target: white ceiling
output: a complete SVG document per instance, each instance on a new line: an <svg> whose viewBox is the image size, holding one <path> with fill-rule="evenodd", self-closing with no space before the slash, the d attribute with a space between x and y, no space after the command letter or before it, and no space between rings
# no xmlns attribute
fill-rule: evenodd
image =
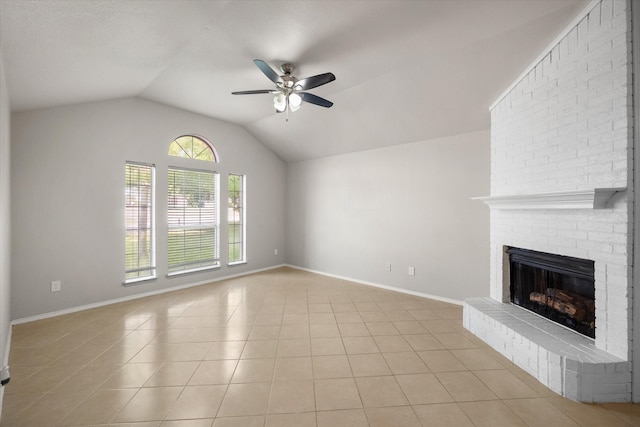
<svg viewBox="0 0 640 427"><path fill-rule="evenodd" d="M135 96L239 124L288 162L418 141L489 128L489 106L589 2L589 0L510 0L260 1L4 0L0 2L0 30L12 110L19 111L113 98ZM333 71L337 81L309 91L336 103L330 110L307 103L286 122L283 114L275 114L270 95L231 96L231 91L273 88L272 84L253 63L254 58L266 60L276 71L282 62L294 62L298 78Z"/></svg>

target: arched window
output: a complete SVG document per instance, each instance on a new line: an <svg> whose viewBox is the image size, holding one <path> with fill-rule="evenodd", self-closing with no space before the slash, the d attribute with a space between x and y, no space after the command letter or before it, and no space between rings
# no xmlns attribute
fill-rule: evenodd
<svg viewBox="0 0 640 427"><path fill-rule="evenodd" d="M192 135L184 135L175 139L170 145L168 153L170 156L194 159L218 163L218 157L212 145L202 138Z"/></svg>
<svg viewBox="0 0 640 427"><path fill-rule="evenodd" d="M183 166L169 166L168 171L167 204L168 238L167 243L168 275L178 274L212 268L220 267L219 246L219 174L208 167L203 168L203 164L194 162L193 166L180 162ZM217 162L217 155L212 145L200 137L189 135L177 137L170 145L168 156L211 162Z"/></svg>

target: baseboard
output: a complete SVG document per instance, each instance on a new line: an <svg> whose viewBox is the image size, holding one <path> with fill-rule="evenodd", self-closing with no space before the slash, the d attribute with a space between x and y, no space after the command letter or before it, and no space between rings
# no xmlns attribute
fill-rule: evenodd
<svg viewBox="0 0 640 427"><path fill-rule="evenodd" d="M275 269L285 267L287 264L280 264L278 265L244 272L200 281L138 294L128 296L99 302L41 314L12 320L11 325L23 324L55 317L67 314L70 314L86 310L138 299L170 292L213 283L238 277Z"/></svg>
<svg viewBox="0 0 640 427"><path fill-rule="evenodd" d="M285 264L286 267L309 272L325 276L339 279L370 286L402 293L410 295L439 301L456 305L463 306L463 301L454 299L405 289L382 284L373 282L366 281L349 277L337 275L320 271L310 269L294 265Z"/></svg>
<svg viewBox="0 0 640 427"><path fill-rule="evenodd" d="M378 283L345 276L338 275L294 265L288 264L280 264L274 266L248 271L242 273L224 276L162 289L94 303L70 308L12 320L10 326L4 364L6 365L8 360L11 332L11 326L50 318L114 304L161 294L217 282L279 268L286 267L321 275L379 288L430 299L461 306L463 305L463 301L431 294L414 291Z"/></svg>

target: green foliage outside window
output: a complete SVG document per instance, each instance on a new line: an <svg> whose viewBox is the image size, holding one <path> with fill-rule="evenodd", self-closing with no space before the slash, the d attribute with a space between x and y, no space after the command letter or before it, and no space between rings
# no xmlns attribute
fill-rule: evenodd
<svg viewBox="0 0 640 427"><path fill-rule="evenodd" d="M203 140L197 137L190 135L186 135L175 139L170 145L168 153L171 156L187 158L212 162L216 161L215 155L209 144L208 144Z"/></svg>

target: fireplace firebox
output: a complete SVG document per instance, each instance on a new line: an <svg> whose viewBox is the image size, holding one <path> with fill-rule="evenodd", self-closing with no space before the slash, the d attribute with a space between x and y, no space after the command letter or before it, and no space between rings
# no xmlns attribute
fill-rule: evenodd
<svg viewBox="0 0 640 427"><path fill-rule="evenodd" d="M595 338L595 294L594 261L512 247L507 247L506 252L509 258L510 298L512 303L527 309L586 336Z"/></svg>

